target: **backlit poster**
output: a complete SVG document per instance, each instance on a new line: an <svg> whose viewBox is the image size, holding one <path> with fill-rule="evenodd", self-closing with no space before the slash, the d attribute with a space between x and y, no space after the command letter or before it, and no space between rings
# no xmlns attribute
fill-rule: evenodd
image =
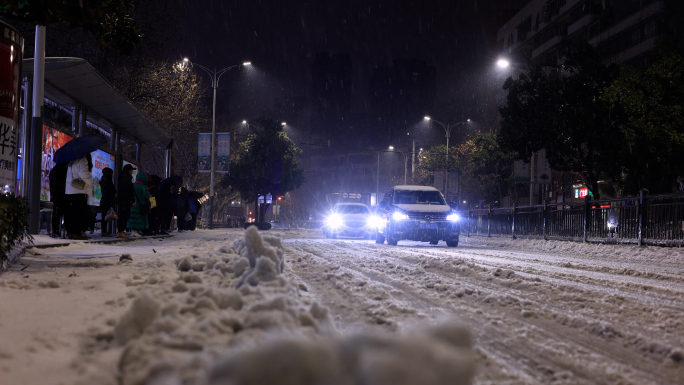
<svg viewBox="0 0 684 385"><path fill-rule="evenodd" d="M0 193L14 193L16 184L16 178L18 154L18 134L17 119L19 115L20 79L23 48L23 37L13 28L0 20Z"/></svg>
<svg viewBox="0 0 684 385"><path fill-rule="evenodd" d="M89 195L88 204L94 206L98 206L102 195L100 184L100 181L102 177L102 171L105 167L114 170L115 166L115 156L99 149L91 153L93 163L93 167L91 174L93 181L93 191L92 195ZM116 186L116 181L114 181L114 182Z"/></svg>
<svg viewBox="0 0 684 385"><path fill-rule="evenodd" d="M66 143L73 139L73 137L43 124L42 141L41 184L40 199L44 201L49 201L50 197L49 174L51 170L55 165L54 160L54 153Z"/></svg>

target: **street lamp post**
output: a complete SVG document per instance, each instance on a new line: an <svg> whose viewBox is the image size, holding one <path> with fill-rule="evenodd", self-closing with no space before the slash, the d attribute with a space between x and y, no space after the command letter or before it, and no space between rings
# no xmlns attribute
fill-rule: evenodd
<svg viewBox="0 0 684 385"><path fill-rule="evenodd" d="M404 159L405 172L404 173L404 185L408 184L407 183L407 164L410 153L395 151L398 153L402 155L403 155ZM390 151L394 151L394 147L393 146L389 146L389 149Z"/></svg>
<svg viewBox="0 0 684 385"><path fill-rule="evenodd" d="M530 196L529 201L530 207L534 202L534 190L535 184L534 180L535 178L534 167L534 163L537 152L533 152L530 159L530 190L529 194ZM500 68L505 69L512 65L510 63L507 59L499 59L497 62L497 66ZM528 73L524 70L516 66L514 68L524 75L531 83L532 80Z"/></svg>
<svg viewBox="0 0 684 385"><path fill-rule="evenodd" d="M210 147L211 155L210 159L211 163L210 178L209 222L209 228L213 230L213 217L214 195L215 156L214 153L214 140L216 129L216 96L219 80L222 75L231 69L241 66L249 65L252 63L248 62L227 67L217 71L216 69L212 70L198 63L191 62L189 59L185 58L183 61L188 64L197 66L206 72L210 77L212 81L213 94L212 115L212 129L210 141Z"/></svg>
<svg viewBox="0 0 684 385"><path fill-rule="evenodd" d="M466 119L465 121L449 124L446 124L436 120L432 119L428 116L425 116L425 120L437 123L445 129L446 143L446 164L448 168L448 162L449 142L450 134L452 129L462 124L470 122L470 119ZM447 171L445 189L445 196L448 201L448 169ZM460 169L459 171L459 179L460 177Z"/></svg>

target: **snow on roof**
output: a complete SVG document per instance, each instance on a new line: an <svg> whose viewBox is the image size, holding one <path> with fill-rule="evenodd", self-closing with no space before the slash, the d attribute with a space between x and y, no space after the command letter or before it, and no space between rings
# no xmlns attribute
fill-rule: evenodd
<svg viewBox="0 0 684 385"><path fill-rule="evenodd" d="M446 204L396 204L396 206L403 210L409 211L432 212L451 212L451 207Z"/></svg>
<svg viewBox="0 0 684 385"><path fill-rule="evenodd" d="M396 190L401 190L420 191L438 191L437 189L431 186L408 185L407 185L399 185L392 187Z"/></svg>

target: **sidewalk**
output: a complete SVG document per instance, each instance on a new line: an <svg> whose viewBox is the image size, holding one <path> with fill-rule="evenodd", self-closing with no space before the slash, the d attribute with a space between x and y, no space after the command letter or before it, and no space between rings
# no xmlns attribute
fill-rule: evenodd
<svg viewBox="0 0 684 385"><path fill-rule="evenodd" d="M89 244L93 243L100 244L108 244L133 241L143 239L148 239L172 237L176 234L175 232L168 235L136 236L131 236L130 238L104 237L98 231L93 234L86 233L87 236L92 239L84 240L65 239L59 238L53 238L47 235L34 235L34 243L33 247L41 249L46 248L67 246L70 244L75 243L79 244L82 243Z"/></svg>
<svg viewBox="0 0 684 385"><path fill-rule="evenodd" d="M141 236L126 238L106 237L102 237L101 233L97 232L93 234L87 234L91 239L85 240L81 240L54 238L44 234L34 234L32 246L25 240L11 249L8 263L0 265L0 275L5 271L9 269L12 264L16 263L19 259L25 255L26 250L31 248L42 249L67 246L71 244L111 244L135 241L145 239L165 238L172 237L176 234L175 232L168 235Z"/></svg>

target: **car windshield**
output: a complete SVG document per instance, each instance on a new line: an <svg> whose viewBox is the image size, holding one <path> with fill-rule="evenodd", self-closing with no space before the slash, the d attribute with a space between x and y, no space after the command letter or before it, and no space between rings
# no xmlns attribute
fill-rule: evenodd
<svg viewBox="0 0 684 385"><path fill-rule="evenodd" d="M406 190L396 190L394 196L394 204L421 204L438 205L442 205L446 204L441 194L437 191L428 191Z"/></svg>
<svg viewBox="0 0 684 385"><path fill-rule="evenodd" d="M367 214L369 213L369 209L365 206L359 205L338 205L335 211L340 214Z"/></svg>

